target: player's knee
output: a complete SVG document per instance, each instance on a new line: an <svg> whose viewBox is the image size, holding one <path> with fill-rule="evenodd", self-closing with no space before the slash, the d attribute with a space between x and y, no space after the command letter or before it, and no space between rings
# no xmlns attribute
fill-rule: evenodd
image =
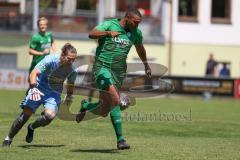
<svg viewBox="0 0 240 160"><path fill-rule="evenodd" d="M43 120L41 124L42 127L44 127L50 124L54 118L55 116L54 117L52 113L52 115L47 112L43 112L45 113L42 115Z"/></svg>
<svg viewBox="0 0 240 160"><path fill-rule="evenodd" d="M32 110L30 108L26 107L24 107L23 112L25 115L30 116L33 114Z"/></svg>
<svg viewBox="0 0 240 160"><path fill-rule="evenodd" d="M56 112L55 112L51 110L44 110L44 116L47 117L47 118L52 120L53 119L56 117Z"/></svg>
<svg viewBox="0 0 240 160"><path fill-rule="evenodd" d="M111 105L116 106L120 104L120 100L119 97L113 97L112 103L114 103Z"/></svg>

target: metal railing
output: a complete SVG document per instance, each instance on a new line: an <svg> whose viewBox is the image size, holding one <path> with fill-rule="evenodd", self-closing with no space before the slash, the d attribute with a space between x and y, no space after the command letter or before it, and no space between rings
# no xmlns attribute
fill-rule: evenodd
<svg viewBox="0 0 240 160"><path fill-rule="evenodd" d="M70 16L68 15L63 15L62 13L58 13L56 9L49 9L45 10L40 10L39 16L45 16L49 21L48 27L51 32L56 33L58 39L59 38L82 39L88 39L87 35L90 30L94 28L97 24L97 14L95 10L77 10L75 14ZM4 32L27 33L32 33L32 13L22 14L18 10L13 10L5 8L3 9L0 8L0 31ZM142 29L145 42L154 43L164 43L164 38L161 32L161 28L160 21L151 17L144 17L141 24L138 26Z"/></svg>

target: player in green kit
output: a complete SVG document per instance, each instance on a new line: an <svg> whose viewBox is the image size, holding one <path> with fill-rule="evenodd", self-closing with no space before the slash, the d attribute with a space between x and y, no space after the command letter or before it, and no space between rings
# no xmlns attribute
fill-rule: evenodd
<svg viewBox="0 0 240 160"><path fill-rule="evenodd" d="M48 24L48 20L44 17L42 17L38 19L37 23L39 31L40 32L35 33L31 38L29 48L29 54L32 55L33 55L33 57L31 65L29 69L29 73L31 73L31 72L37 64L39 62L47 55L50 53L50 49L52 49L52 50L55 54L57 50L53 38L52 34L53 33L47 32Z"/></svg>
<svg viewBox="0 0 240 160"><path fill-rule="evenodd" d="M83 120L86 113L86 111L90 111L96 108L97 110L96 114L103 116L107 116L109 112L111 117L112 123L114 127L117 139L117 149L129 149L130 147L126 142L122 134L121 104L119 93L121 87L126 74L127 66L126 59L132 45L134 45L138 54L142 61L145 67L146 74L150 79L151 75L151 70L147 61L146 52L144 47L142 43L143 38L140 29L138 29L138 24L142 21L142 16L137 9L132 9L128 11L123 19L115 19L107 20L95 27L89 34L89 38L94 39L98 39L98 46L96 50L96 54L95 61L93 68L93 73L95 82L97 87L100 91L99 102L95 103L90 103L86 100L81 101L81 108L79 113L76 118L76 120L78 123Z"/></svg>

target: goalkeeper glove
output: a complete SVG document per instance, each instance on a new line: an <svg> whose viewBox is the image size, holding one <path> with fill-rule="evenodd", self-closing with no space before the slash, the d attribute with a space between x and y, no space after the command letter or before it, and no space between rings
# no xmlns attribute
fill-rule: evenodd
<svg viewBox="0 0 240 160"><path fill-rule="evenodd" d="M30 85L30 89L29 89L28 93L30 96L30 100L37 101L41 100L41 96L45 96L44 95L41 91L39 91L37 87L36 89L36 84L32 84L34 85Z"/></svg>

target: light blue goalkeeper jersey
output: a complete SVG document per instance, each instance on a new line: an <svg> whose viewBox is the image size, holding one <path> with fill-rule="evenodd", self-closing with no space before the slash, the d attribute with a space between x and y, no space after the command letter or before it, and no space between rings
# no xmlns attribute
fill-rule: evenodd
<svg viewBox="0 0 240 160"><path fill-rule="evenodd" d="M36 65L35 67L40 73L37 78L37 88L38 88L43 92L46 94L57 93L57 94L61 94L63 89L63 84L66 78L68 82L68 83L73 84L76 78L77 74L77 73L73 66L71 65L68 66L60 65L60 55L58 54L52 54L47 56Z"/></svg>

